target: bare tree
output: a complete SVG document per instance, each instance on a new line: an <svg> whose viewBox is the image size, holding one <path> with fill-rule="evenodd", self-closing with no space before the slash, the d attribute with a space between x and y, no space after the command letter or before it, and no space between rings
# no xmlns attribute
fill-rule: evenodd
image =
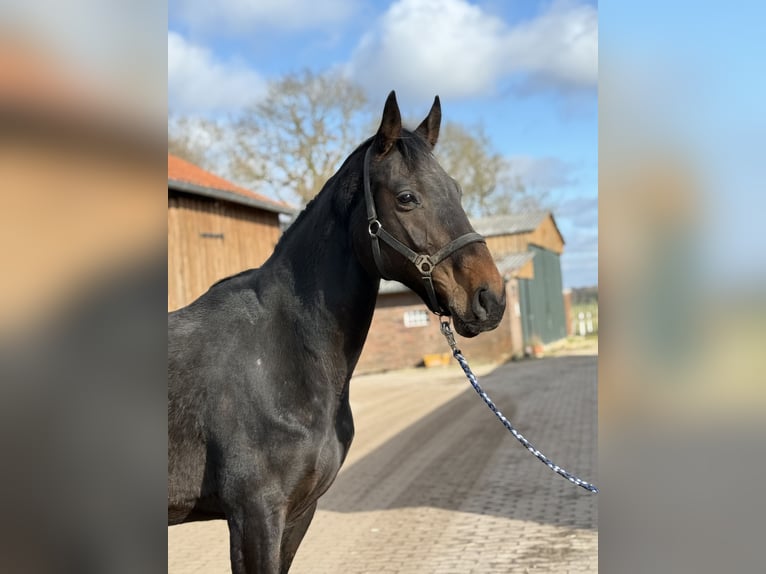
<svg viewBox="0 0 766 574"><path fill-rule="evenodd" d="M513 174L512 166L506 158L492 151L490 140L482 127L469 129L459 124L448 122L443 128L435 152L444 169L459 182L463 190L463 206L472 217L481 217L531 209L539 207L540 199L530 193L519 176Z"/></svg>
<svg viewBox="0 0 766 574"><path fill-rule="evenodd" d="M337 170L343 160L372 128L365 115L367 100L362 88L338 74L304 71L272 81L264 99L255 102L231 120L215 121L202 118L172 118L168 127L168 150L216 173L221 173L243 185L290 202L305 204L319 192L324 184ZM464 191L463 204L469 214L476 217L540 208L542 198L539 191L532 193L513 170L508 160L493 150L489 137L481 127L470 128L454 123L446 123L442 128L436 153L445 170L459 181Z"/></svg>
<svg viewBox="0 0 766 574"><path fill-rule="evenodd" d="M271 83L265 99L256 103L243 112L234 125L230 169L232 177L246 185L257 186L284 200L306 203L318 193L326 181L333 175L350 151L362 138L360 116L366 105L366 98L362 89L338 74L314 74L308 70L298 74L292 74Z"/></svg>
<svg viewBox="0 0 766 574"><path fill-rule="evenodd" d="M212 169L216 168L216 161L215 146L223 137L225 129L221 124L206 118L194 118L186 116L180 116L170 115L168 123L168 152L203 168Z"/></svg>

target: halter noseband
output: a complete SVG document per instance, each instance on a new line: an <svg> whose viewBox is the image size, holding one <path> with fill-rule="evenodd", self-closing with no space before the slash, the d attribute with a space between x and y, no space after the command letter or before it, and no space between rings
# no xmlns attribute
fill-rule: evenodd
<svg viewBox="0 0 766 574"><path fill-rule="evenodd" d="M365 152L363 169L364 191L368 222L368 229L372 243L372 251L377 269L383 279L388 279L385 273L380 248L379 240L383 240L387 245L394 249L415 265L420 272L428 295L432 312L438 315L448 314L438 304L432 280L433 269L441 262L458 250L467 245L476 242L485 242L484 237L476 232L469 232L453 240L432 255L424 253L418 254L398 240L386 231L378 219L370 184L369 167L372 145Z"/></svg>

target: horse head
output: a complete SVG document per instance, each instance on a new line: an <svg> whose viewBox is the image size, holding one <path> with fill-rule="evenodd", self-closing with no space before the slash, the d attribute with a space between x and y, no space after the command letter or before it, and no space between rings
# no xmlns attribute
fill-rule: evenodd
<svg viewBox="0 0 766 574"><path fill-rule="evenodd" d="M452 317L457 331L461 336L470 337L497 327L506 308L504 282L482 237L474 231L461 204L461 189L458 183L444 171L432 153L438 139L441 120L441 106L437 95L428 115L413 132L403 128L395 93L391 92L386 101L380 126L366 151L364 171L365 198L368 226L363 249L366 267L376 270L382 277L397 280L415 291L433 312Z"/></svg>

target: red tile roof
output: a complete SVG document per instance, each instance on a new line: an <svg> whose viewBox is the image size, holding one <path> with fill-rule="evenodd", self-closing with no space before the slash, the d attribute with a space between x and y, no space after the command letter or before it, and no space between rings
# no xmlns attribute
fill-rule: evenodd
<svg viewBox="0 0 766 574"><path fill-rule="evenodd" d="M295 209L287 203L272 200L262 195L235 184L174 155L168 153L168 175L169 187L173 187L172 182L183 182L206 190L229 192L236 195L230 197L234 202L238 196L249 201L245 203L249 204L256 203L265 208L282 213L292 213ZM194 191L187 188L183 191Z"/></svg>

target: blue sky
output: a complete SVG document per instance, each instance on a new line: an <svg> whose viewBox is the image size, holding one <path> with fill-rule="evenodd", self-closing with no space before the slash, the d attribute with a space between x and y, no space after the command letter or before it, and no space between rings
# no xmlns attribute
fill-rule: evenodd
<svg viewBox="0 0 766 574"><path fill-rule="evenodd" d="M571 1L539 2L535 1L399 0L378 3L370 0L277 0L204 2L188 0L170 0L168 27L168 94L170 111L184 115L218 117L233 113L262 94L268 80L306 68L319 72L331 69L343 71L364 88L375 109L370 118L376 120L388 91L395 88L404 117L424 117L435 94L440 94L445 119L484 127L497 151L510 159L515 172L528 184L548 192L554 206L554 214L567 243L562 261L565 288L597 284L598 213L597 209L598 133L597 97L598 35L597 9L594 3Z"/></svg>

